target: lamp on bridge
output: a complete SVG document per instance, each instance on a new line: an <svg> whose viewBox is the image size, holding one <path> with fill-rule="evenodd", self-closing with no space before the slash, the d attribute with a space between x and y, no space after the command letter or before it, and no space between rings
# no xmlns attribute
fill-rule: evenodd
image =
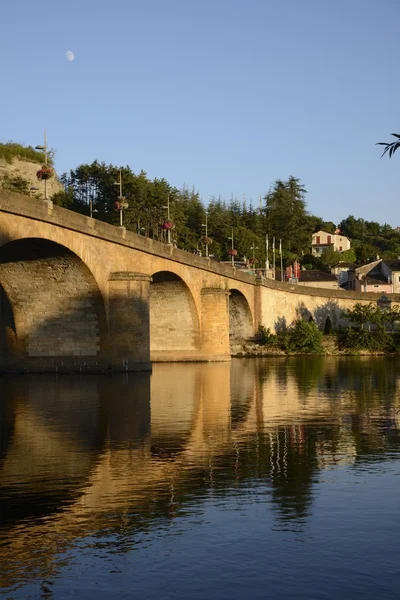
<svg viewBox="0 0 400 600"><path fill-rule="evenodd" d="M234 267L234 264L235 256L237 256L237 251L238 250L234 249L234 231L232 227L232 235L227 239L231 240L231 249L228 250L228 253L231 258L232 267Z"/></svg>
<svg viewBox="0 0 400 600"><path fill-rule="evenodd" d="M250 248L251 251L252 249L252 268L254 275L255 273L255 250L259 249L257 248L259 247L255 246L255 242L253 242L253 244Z"/></svg>
<svg viewBox="0 0 400 600"><path fill-rule="evenodd" d="M44 144L35 146L35 149L44 152L44 164L41 169L37 173L37 178L44 181L44 199L47 200L47 179L52 176L52 170L48 166L48 157L47 144L46 129L44 132Z"/></svg>
<svg viewBox="0 0 400 600"><path fill-rule="evenodd" d="M205 223L201 225L201 226L205 228L205 235L203 239L205 247L205 252L207 258L209 255L208 247L211 242L212 244L211 238L208 237L208 213L209 212L205 211Z"/></svg>
<svg viewBox="0 0 400 600"><path fill-rule="evenodd" d="M94 213L98 213L98 211L97 209L93 207L93 197L91 194L89 204L90 218L93 218L93 215Z"/></svg>
<svg viewBox="0 0 400 600"><path fill-rule="evenodd" d="M114 202L114 210L116 210L120 212L120 225L122 228L123 224L123 210L127 208L128 208L129 204L127 202L125 197L123 197L122 192L122 169L120 169L119 172L119 181L114 183L113 185L118 185L119 187L119 194L118 198L116 202Z"/></svg>
<svg viewBox="0 0 400 600"><path fill-rule="evenodd" d="M168 194L167 201L167 205L163 206L164 209L167 209L167 220L163 222L163 227L167 232L167 243L171 245L171 230L174 226L173 223L170 218L170 194Z"/></svg>

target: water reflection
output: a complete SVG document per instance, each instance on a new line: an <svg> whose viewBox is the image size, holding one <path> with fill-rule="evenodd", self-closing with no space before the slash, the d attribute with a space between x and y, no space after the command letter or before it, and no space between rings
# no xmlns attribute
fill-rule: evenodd
<svg viewBox="0 0 400 600"><path fill-rule="evenodd" d="M374 462L390 461L398 456L400 417L398 360L385 358L309 358L305 359L235 360L230 364L155 365L153 373L95 377L43 376L1 379L0 399L0 503L2 507L0 535L0 585L9 589L32 580L51 581L70 559L70 552L82 542L95 549L112 542L115 553L129 553L142 542L144 533L164 527L168 522L196 513L205 499L239 497L250 503L254 489L262 490L278 527L301 528L313 512L315 488L323 472L334 469L373 468Z"/></svg>

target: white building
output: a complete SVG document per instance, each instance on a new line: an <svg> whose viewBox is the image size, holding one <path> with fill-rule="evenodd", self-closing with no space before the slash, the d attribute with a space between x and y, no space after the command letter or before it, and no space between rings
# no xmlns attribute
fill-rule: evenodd
<svg viewBox="0 0 400 600"><path fill-rule="evenodd" d="M312 239L312 254L317 256L321 255L324 250L332 246L334 250L339 252L343 252L350 249L351 243L349 238L341 234L339 230L336 230L336 233L332 234L321 230L313 234Z"/></svg>

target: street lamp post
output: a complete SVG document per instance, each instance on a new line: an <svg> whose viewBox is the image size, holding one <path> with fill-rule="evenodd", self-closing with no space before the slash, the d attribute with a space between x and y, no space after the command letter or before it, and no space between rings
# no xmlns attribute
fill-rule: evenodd
<svg viewBox="0 0 400 600"><path fill-rule="evenodd" d="M44 145L38 145L34 148L37 150L43 151L44 153L44 158L46 167L48 163L47 141L46 131L45 129L44 132ZM47 179L45 176L44 181L44 199L47 200Z"/></svg>
<svg viewBox="0 0 400 600"><path fill-rule="evenodd" d="M167 201L167 205L163 206L164 209L167 209L167 218L168 224L170 221L170 194L168 194ZM167 233L167 243L170 244L171 244L171 232L169 227L168 226Z"/></svg>
<svg viewBox="0 0 400 600"><path fill-rule="evenodd" d="M252 254L253 268L253 272L255 275L255 250L259 249L257 248L259 247L255 246L255 242L253 242L253 244L250 249L252 250Z"/></svg>
<svg viewBox="0 0 400 600"><path fill-rule="evenodd" d="M93 208L93 196L90 196L89 208L90 212L90 218L93 218L93 213L97 213L99 211L95 208Z"/></svg>
<svg viewBox="0 0 400 600"><path fill-rule="evenodd" d="M268 234L266 234L266 254L265 273L265 277L269 277L269 243Z"/></svg>
<svg viewBox="0 0 400 600"><path fill-rule="evenodd" d="M205 249L206 257L208 257L208 213L206 210L205 215L205 224L202 224L202 227L205 227Z"/></svg>
<svg viewBox="0 0 400 600"><path fill-rule="evenodd" d="M234 231L232 227L232 235L229 237L227 238L231 240L231 259L232 267L234 267Z"/></svg>
<svg viewBox="0 0 400 600"><path fill-rule="evenodd" d="M122 228L123 224L123 211L122 204L124 200L123 196L122 195L122 169L120 169L119 172L119 180L118 182L114 182L114 185L118 185L119 187L119 196L118 198L120 202L120 206L119 210L120 214L120 225Z"/></svg>

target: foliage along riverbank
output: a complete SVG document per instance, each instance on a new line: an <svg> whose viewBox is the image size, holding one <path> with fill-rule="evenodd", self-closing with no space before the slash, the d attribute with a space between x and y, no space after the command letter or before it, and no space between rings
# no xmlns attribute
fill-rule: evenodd
<svg viewBox="0 0 400 600"><path fill-rule="evenodd" d="M400 342L398 349L393 351L382 350L374 350L363 348L359 349L341 346L336 335L324 335L322 340L321 351L317 352L310 350L289 351L280 345L272 346L264 346L254 341L249 340L242 344L231 344L231 356L238 358L276 357L299 356L303 355L320 356L372 356L395 355L400 354Z"/></svg>
<svg viewBox="0 0 400 600"><path fill-rule="evenodd" d="M356 355L395 354L400 353L400 332L395 329L400 320L400 309L396 306L388 306L383 309L373 303L366 305L357 303L352 310L343 311L341 315L350 324L346 327L338 328L334 331L322 332L313 320L297 319L293 325L282 332L273 335L270 330L260 326L254 340L249 340L240 345L232 344L231 350L232 356L281 356L301 354L326 355Z"/></svg>

